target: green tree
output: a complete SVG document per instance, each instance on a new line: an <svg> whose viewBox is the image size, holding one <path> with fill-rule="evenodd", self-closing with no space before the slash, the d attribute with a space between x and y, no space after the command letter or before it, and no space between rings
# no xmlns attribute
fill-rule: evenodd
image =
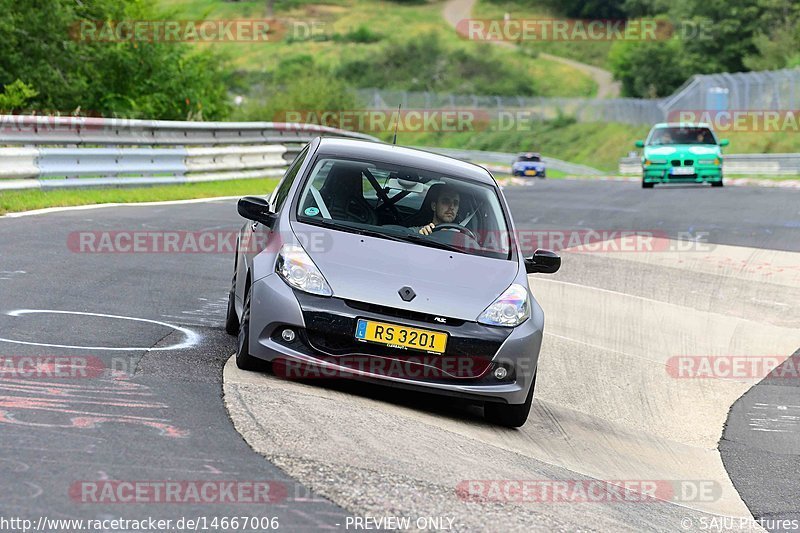
<svg viewBox="0 0 800 533"><path fill-rule="evenodd" d="M0 112L9 112L23 109L31 99L35 97L38 93L35 89L18 79L10 84L5 86L4 90L0 95Z"/></svg>
<svg viewBox="0 0 800 533"><path fill-rule="evenodd" d="M769 70L795 67L800 65L800 5L794 0L760 0L761 6L765 9L760 21L760 28L754 36L753 41L756 51L744 58L744 65L751 70Z"/></svg>
<svg viewBox="0 0 800 533"><path fill-rule="evenodd" d="M77 2L73 0L0 0L3 16L0 20L0 84L5 85L19 79L35 88L39 93L31 98L28 105L47 112L71 113L77 110L93 114L168 119L202 118L209 119L223 119L229 112L224 81L225 71L223 59L205 50L196 50L184 43L146 42L101 42L90 39L81 39L80 22L98 23L128 20L156 20L159 16L150 0L95 0L91 2Z"/></svg>
<svg viewBox="0 0 800 533"><path fill-rule="evenodd" d="M567 17L576 18L615 19L623 18L625 15L624 7L625 0L543 0L542 3L554 11L553 12L562 14Z"/></svg>
<svg viewBox="0 0 800 533"><path fill-rule="evenodd" d="M743 58L756 52L753 37L759 29L761 18L766 10L755 0L676 0L672 7L672 18L678 24L686 24L697 27L699 31L683 40L686 61L694 73L727 72L738 72L746 70Z"/></svg>
<svg viewBox="0 0 800 533"><path fill-rule="evenodd" d="M609 52L609 65L616 79L621 80L623 96L654 98L669 95L689 77L687 68L682 59L682 42L675 37L664 41L646 41L642 42L626 41L616 41Z"/></svg>
<svg viewBox="0 0 800 533"><path fill-rule="evenodd" d="M692 75L719 72L739 72L751 69L776 69L800 64L800 9L795 0L673 0L666 5L663 0L626 0L624 7L631 13L649 17L661 13L677 31L672 38L665 41L636 43L628 42L615 42L609 56L609 63L616 78L622 81L624 93L629 96L647 97L668 95Z"/></svg>

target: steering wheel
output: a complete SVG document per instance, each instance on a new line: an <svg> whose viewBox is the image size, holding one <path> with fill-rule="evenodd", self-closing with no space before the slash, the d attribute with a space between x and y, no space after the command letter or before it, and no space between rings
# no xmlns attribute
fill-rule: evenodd
<svg viewBox="0 0 800 533"><path fill-rule="evenodd" d="M443 223L445 224L435 225L431 232L435 232L443 230L455 230L460 232L470 237L474 240L477 241L475 234L469 229L465 227L455 223Z"/></svg>

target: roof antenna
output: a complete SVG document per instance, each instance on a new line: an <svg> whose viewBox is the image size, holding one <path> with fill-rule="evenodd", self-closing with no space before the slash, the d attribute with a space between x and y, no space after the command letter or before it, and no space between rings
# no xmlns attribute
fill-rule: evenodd
<svg viewBox="0 0 800 533"><path fill-rule="evenodd" d="M401 106L401 102L398 106L398 116L397 120L395 124L395 128L394 133L392 145L396 145L397 135L397 130L400 119L400 114Z"/></svg>

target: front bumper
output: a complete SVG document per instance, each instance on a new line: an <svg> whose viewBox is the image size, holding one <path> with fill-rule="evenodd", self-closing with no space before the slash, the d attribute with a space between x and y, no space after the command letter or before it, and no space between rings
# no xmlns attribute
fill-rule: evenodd
<svg viewBox="0 0 800 533"><path fill-rule="evenodd" d="M350 378L381 383L403 388L484 401L495 401L516 404L524 403L535 373L541 344L543 319L541 310L533 300L531 318L515 328L489 327L477 323L448 319L448 325L435 322L432 316L335 298L325 298L294 291L277 275L272 274L255 282L252 287L250 355L273 363L276 374L295 379L322 378ZM446 353L437 355L356 341L354 335L357 317L407 326L447 332L449 336ZM504 379L497 379L493 371L499 366L504 366L508 372ZM281 336L284 329L290 329L296 334L294 339L287 341Z"/></svg>
<svg viewBox="0 0 800 533"><path fill-rule="evenodd" d="M512 176L529 177L546 177L546 169L535 169L532 168L528 169L516 169L512 170Z"/></svg>
<svg viewBox="0 0 800 533"><path fill-rule="evenodd" d="M689 183L720 182L723 178L721 166L713 165L709 165L705 166L695 165L695 173L690 175L674 175L670 174L671 167L667 165L651 165L647 166L643 166L643 181L646 183Z"/></svg>

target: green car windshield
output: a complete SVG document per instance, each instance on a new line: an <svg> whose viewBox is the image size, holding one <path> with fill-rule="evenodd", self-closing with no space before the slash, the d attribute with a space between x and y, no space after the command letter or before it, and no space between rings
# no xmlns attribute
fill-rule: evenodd
<svg viewBox="0 0 800 533"><path fill-rule="evenodd" d="M706 145L713 144L717 144L715 137L709 128L705 127L665 127L654 130L647 144L650 145L692 144L702 144Z"/></svg>
<svg viewBox="0 0 800 533"><path fill-rule="evenodd" d="M316 162L300 194L296 215L299 221L336 229L464 253L500 259L512 259L508 227L496 189L488 185L434 171L417 169L374 161L370 162L336 158L322 158ZM440 218L437 225L442 227L426 234L419 231L434 221L435 207L439 209Z"/></svg>

